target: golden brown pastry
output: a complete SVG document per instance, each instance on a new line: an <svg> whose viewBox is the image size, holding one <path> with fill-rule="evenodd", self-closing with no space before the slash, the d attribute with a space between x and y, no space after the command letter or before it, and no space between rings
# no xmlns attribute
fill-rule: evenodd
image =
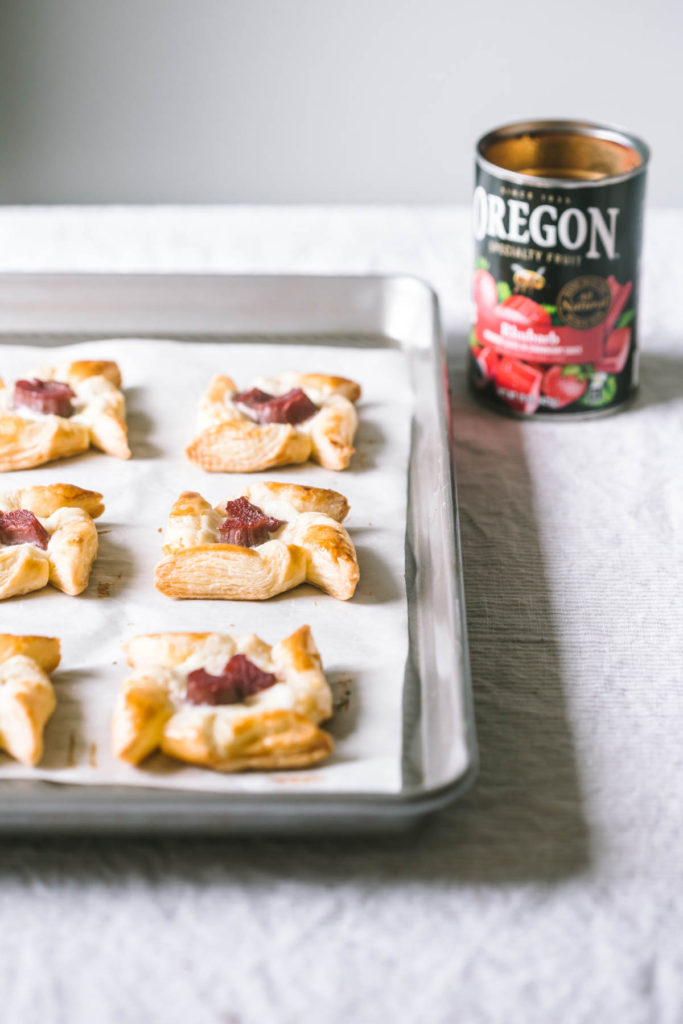
<svg viewBox="0 0 683 1024"><path fill-rule="evenodd" d="M264 600L307 581L342 601L352 597L360 576L354 546L342 523L348 512L347 500L335 491L289 484L263 482L248 486L241 496L214 508L197 492L186 492L180 495L171 511L164 540L164 556L155 569L155 586L170 597L240 600Z"/></svg>
<svg viewBox="0 0 683 1024"><path fill-rule="evenodd" d="M104 512L101 494L66 484L54 484L45 486L33 486L0 494L0 599L28 593L50 584L67 594L76 596L86 589L98 546L97 531L93 520Z"/></svg>
<svg viewBox="0 0 683 1024"><path fill-rule="evenodd" d="M318 374L287 373L271 378L258 378L247 392L239 392L232 378L219 374L214 376L200 403L196 436L185 451L191 461L210 472L249 472L312 460L329 469L342 470L347 467L354 450L353 441L357 425L357 416L354 404L360 397L361 387L351 380Z"/></svg>
<svg viewBox="0 0 683 1024"><path fill-rule="evenodd" d="M317 726L332 715L332 698L309 627L304 626L272 648L254 635L241 636L213 633L168 633L135 637L126 647L127 660L133 671L118 694L112 721L113 750L118 757L137 765L157 749L184 761L225 772L249 769L286 769L311 765L328 756L333 750L332 739Z"/></svg>
<svg viewBox="0 0 683 1024"><path fill-rule="evenodd" d="M59 639L37 636L18 636L0 633L0 748L25 765L37 765L43 756L43 734L45 726L56 706L56 698L48 674L58 666L60 659L60 643Z"/></svg>
<svg viewBox="0 0 683 1024"><path fill-rule="evenodd" d="M0 471L10 471L34 467L56 459L84 452L92 445L113 456L127 460L131 455L127 440L124 399L120 389L122 380L116 362L96 360L82 360L38 369L25 380L8 387L0 379Z"/></svg>

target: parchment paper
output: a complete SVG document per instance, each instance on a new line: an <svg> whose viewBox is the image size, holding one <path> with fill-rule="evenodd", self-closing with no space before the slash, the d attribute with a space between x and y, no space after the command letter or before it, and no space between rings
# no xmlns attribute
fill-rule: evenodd
<svg viewBox="0 0 683 1024"><path fill-rule="evenodd" d="M62 639L62 663L52 677L59 704L45 732L45 756L39 768L26 768L0 754L0 778L38 778L70 784L110 784L234 792L266 792L288 786L326 792L396 791L400 786L402 695L408 642L404 560L409 446L412 399L405 357L398 351L303 344L241 343L189 343L135 339L114 339L57 348L2 346L0 375L9 382L42 365L89 357L117 359L123 374L133 459L125 463L95 451L32 470L0 475L0 491L32 483L70 482L103 492L106 510L99 522L100 548L87 591L75 599L48 587L33 594L0 602L1 632L55 635ZM116 692L128 672L120 643L140 633L172 631L254 632L272 644L304 623L310 624L335 696L336 714L328 725L337 749L326 764L299 772L226 775L192 767L157 754L136 769L116 759L110 750L109 723ZM352 508L346 524L356 545L361 575L354 599L343 603L307 585L265 602L174 601L155 591L153 576L170 507L181 490L197 490L213 504L237 494L254 479L273 479L333 488L346 494ZM250 475L205 473L185 459L184 447L194 433L197 404L213 372L225 372L246 388L257 375L281 373L288 369L350 376L362 384L356 451L349 470L336 474L312 463Z"/></svg>

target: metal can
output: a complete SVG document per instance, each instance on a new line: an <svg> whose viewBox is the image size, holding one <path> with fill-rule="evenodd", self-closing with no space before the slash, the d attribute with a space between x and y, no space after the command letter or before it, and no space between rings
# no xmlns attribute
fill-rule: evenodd
<svg viewBox="0 0 683 1024"><path fill-rule="evenodd" d="M571 418L607 414L622 405L638 386L637 303L646 169L650 150L641 140L621 130L588 121L531 121L504 126L482 136L477 147L473 219L476 254L473 288L474 309L470 343L470 380L476 391L502 411L525 417Z"/></svg>

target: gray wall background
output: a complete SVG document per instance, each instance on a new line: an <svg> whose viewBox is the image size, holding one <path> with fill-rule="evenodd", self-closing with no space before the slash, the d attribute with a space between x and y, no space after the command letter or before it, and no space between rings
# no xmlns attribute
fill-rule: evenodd
<svg viewBox="0 0 683 1024"><path fill-rule="evenodd" d="M512 119L545 116L575 116L619 123L644 136L654 150L648 199L658 205L683 205L683 59L683 3L679 0L601 0L490 0L464 3L442 0L99 0L0 0L0 203L156 202L393 203L467 202L471 193L473 143L484 130Z"/></svg>

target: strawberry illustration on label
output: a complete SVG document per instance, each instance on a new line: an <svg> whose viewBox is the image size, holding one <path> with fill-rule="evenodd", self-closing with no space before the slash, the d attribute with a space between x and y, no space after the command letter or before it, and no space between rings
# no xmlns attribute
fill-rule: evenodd
<svg viewBox="0 0 683 1024"><path fill-rule="evenodd" d="M587 380L572 373L567 373L567 369L557 365L547 370L543 375L542 384L543 394L552 400L552 408L558 409L577 401L583 396L587 386Z"/></svg>

